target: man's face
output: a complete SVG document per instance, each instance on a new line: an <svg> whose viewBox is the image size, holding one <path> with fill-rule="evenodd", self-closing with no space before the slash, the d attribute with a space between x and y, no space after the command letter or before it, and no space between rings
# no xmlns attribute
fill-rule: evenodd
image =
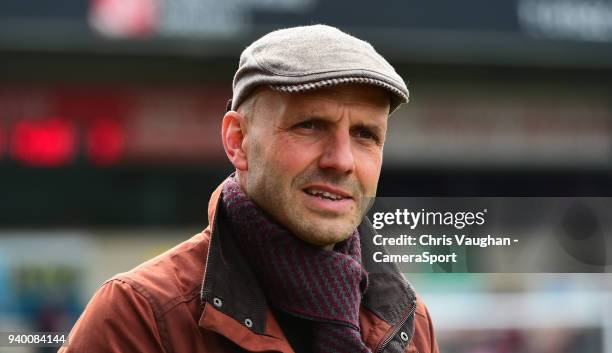
<svg viewBox="0 0 612 353"><path fill-rule="evenodd" d="M383 145L386 132L389 103L388 96L380 88L364 85L340 85L335 87L303 93L281 93L269 90L260 91L248 122L243 144L247 161L247 170L238 172L239 180L249 196L265 211L301 239L312 244L329 248L334 244L346 239L360 223L367 210L371 198L375 196L382 162Z"/></svg>

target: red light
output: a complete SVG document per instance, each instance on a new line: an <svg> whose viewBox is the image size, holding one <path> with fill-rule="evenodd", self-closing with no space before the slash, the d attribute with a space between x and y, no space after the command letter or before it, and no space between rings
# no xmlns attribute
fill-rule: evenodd
<svg viewBox="0 0 612 353"><path fill-rule="evenodd" d="M95 164L99 166L107 166L112 164L119 160L123 154L124 140L124 136L123 128L117 121L110 119L97 119L88 126L86 136L87 157Z"/></svg>
<svg viewBox="0 0 612 353"><path fill-rule="evenodd" d="M77 133L74 124L64 119L54 118L40 120L22 120L17 122L14 127L11 142L11 154L14 159L27 165L42 167L52 167L65 165L74 159L77 151Z"/></svg>

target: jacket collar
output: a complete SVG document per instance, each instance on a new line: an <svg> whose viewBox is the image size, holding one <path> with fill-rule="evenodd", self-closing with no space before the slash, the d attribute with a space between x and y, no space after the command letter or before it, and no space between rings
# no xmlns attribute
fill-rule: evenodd
<svg viewBox="0 0 612 353"><path fill-rule="evenodd" d="M268 337L272 346L286 340L276 322L269 326L270 313L264 293L253 272L240 252L230 229L220 197L223 187L223 182L213 193L209 202L208 211L209 224L211 228L211 236L201 294L202 301L215 310L231 317L240 325L245 326L253 333ZM372 253L379 251L387 253L385 246L375 246L371 240L376 231L366 217L358 228L361 238L362 263L369 274L369 283L368 288L362 299L362 305L391 326L399 324L416 301L416 295L410 284L406 282L396 265L392 263L378 263L373 261ZM408 286L408 291L401 290L403 286Z"/></svg>

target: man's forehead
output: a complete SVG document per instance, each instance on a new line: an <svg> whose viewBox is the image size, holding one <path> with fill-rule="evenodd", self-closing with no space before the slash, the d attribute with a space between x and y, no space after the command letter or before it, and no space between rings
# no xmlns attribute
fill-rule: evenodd
<svg viewBox="0 0 612 353"><path fill-rule="evenodd" d="M297 93L283 93L284 98L290 102L292 108L298 109L319 110L323 110L337 106L338 104L354 106L359 106L361 109L388 110L390 102L390 98L387 93L383 90L374 86L364 85L338 85L340 86L326 87L309 91Z"/></svg>

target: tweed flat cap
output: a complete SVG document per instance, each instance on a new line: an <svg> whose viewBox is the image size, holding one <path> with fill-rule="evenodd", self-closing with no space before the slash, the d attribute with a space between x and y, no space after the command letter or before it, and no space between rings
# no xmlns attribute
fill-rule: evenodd
<svg viewBox="0 0 612 353"><path fill-rule="evenodd" d="M327 25L314 25L283 29L272 32L255 41L242 52L238 69L234 77L231 109L235 110L259 85L267 85L276 90L286 92L300 92L347 83L360 83L378 86L387 91L391 99L390 113L394 111L399 105L408 101L408 90L405 83L390 64L368 43Z"/></svg>

